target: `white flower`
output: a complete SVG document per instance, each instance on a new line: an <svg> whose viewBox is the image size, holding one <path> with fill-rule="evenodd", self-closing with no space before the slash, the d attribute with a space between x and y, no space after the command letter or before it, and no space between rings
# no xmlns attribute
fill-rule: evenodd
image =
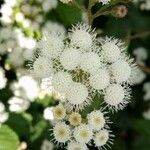
<svg viewBox="0 0 150 150"><path fill-rule="evenodd" d="M93 74L90 75L89 80L90 84L94 89L99 90L103 90L104 89L109 85L110 81L110 77L108 71L105 69L99 69L98 71Z"/></svg>
<svg viewBox="0 0 150 150"><path fill-rule="evenodd" d="M66 114L66 109L62 106L64 105L60 104L58 105L55 107L54 107L52 111L53 111L53 113L54 119L61 120L65 118Z"/></svg>
<svg viewBox="0 0 150 150"><path fill-rule="evenodd" d="M61 2L67 4L73 0L60 0Z"/></svg>
<svg viewBox="0 0 150 150"><path fill-rule="evenodd" d="M145 65L145 61L147 60L148 56L147 50L146 49L142 47L139 47L133 50L133 54L134 54L136 58L136 62L138 62L138 64Z"/></svg>
<svg viewBox="0 0 150 150"><path fill-rule="evenodd" d="M124 52L125 48L122 42L121 43L118 39L106 38L106 40L105 38L103 42L102 40L102 47L101 56L103 60L104 61L110 63L112 63L116 61L121 57L123 52Z"/></svg>
<svg viewBox="0 0 150 150"><path fill-rule="evenodd" d="M61 93L67 93L65 92L69 89L72 82L72 78L70 74L66 72L60 71L61 72L57 72L53 77L52 80L52 84L55 90Z"/></svg>
<svg viewBox="0 0 150 150"><path fill-rule="evenodd" d="M129 63L123 60L119 60L117 61L110 66L110 71L112 76L112 80L118 83L125 82L127 82L131 75L131 69L130 64L127 64Z"/></svg>
<svg viewBox="0 0 150 150"><path fill-rule="evenodd" d="M74 141L72 141L68 143L67 150L88 150L87 146L85 145L87 144L82 144L78 142Z"/></svg>
<svg viewBox="0 0 150 150"><path fill-rule="evenodd" d="M37 98L39 91L39 86L36 80L30 76L26 75L25 76L21 76L18 81L18 86L19 88L15 90L19 90L19 89L23 90L23 93L19 93L21 94L16 96L20 96L24 95L25 97L26 98L30 100L30 101L34 101L35 99L36 98Z"/></svg>
<svg viewBox="0 0 150 150"><path fill-rule="evenodd" d="M84 49L84 51L88 51L91 47L92 46L95 39L95 35L96 36L94 32L95 31L92 31L91 27L87 26L89 25L84 24L80 25L82 24L78 24L75 26L73 26L69 35L71 41L71 45L76 46L74 47L79 48L83 51Z"/></svg>
<svg viewBox="0 0 150 150"><path fill-rule="evenodd" d="M150 82L148 82L143 85L143 89L145 93L144 98L145 101L150 101Z"/></svg>
<svg viewBox="0 0 150 150"><path fill-rule="evenodd" d="M104 100L107 105L109 109L116 110L116 111L120 109L122 110L127 104L129 102L130 96L130 89L129 87L125 87L118 84L112 84L107 88L106 89L104 97Z"/></svg>
<svg viewBox="0 0 150 150"><path fill-rule="evenodd" d="M92 130L89 126L85 124L81 124L81 125L77 127L74 129L74 133L73 133L75 138L77 142L82 143L87 143L85 144L89 143L93 136L93 134Z"/></svg>
<svg viewBox="0 0 150 150"><path fill-rule="evenodd" d="M32 69L34 75L39 78L45 78L51 76L53 72L53 68L51 60L47 58L39 56L33 63L33 65L31 69Z"/></svg>
<svg viewBox="0 0 150 150"><path fill-rule="evenodd" d="M46 57L52 58L56 58L60 55L63 50L64 46L62 39L58 36L54 35L46 35L40 42L39 40L38 46L40 47L38 47L40 50L43 56L44 55Z"/></svg>
<svg viewBox="0 0 150 150"><path fill-rule="evenodd" d="M143 117L148 120L150 120L150 107L148 110L143 113Z"/></svg>
<svg viewBox="0 0 150 150"><path fill-rule="evenodd" d="M108 4L111 0L97 0L97 1L102 3L104 5Z"/></svg>
<svg viewBox="0 0 150 150"><path fill-rule="evenodd" d="M53 129L53 133L55 141L59 143L65 143L70 140L71 136L71 134L70 127L63 122L60 122L56 124Z"/></svg>
<svg viewBox="0 0 150 150"><path fill-rule="evenodd" d="M49 1L50 0L44 0L42 3L42 7L45 13L46 12L47 12L51 10L51 9L55 9L57 7L58 1L57 0L53 0Z"/></svg>
<svg viewBox="0 0 150 150"><path fill-rule="evenodd" d="M7 78L5 77L5 73L3 69L3 68L0 67L0 89L2 89L6 87L7 82Z"/></svg>
<svg viewBox="0 0 150 150"><path fill-rule="evenodd" d="M8 119L9 115L6 111L5 113L5 107L3 103L1 101L0 103L0 124L6 122Z"/></svg>
<svg viewBox="0 0 150 150"><path fill-rule="evenodd" d="M54 120L54 117L52 109L54 109L52 107L48 107L44 109L44 111L43 115L44 119L49 120Z"/></svg>
<svg viewBox="0 0 150 150"><path fill-rule="evenodd" d="M88 123L92 129L96 130L96 131L101 129L105 126L106 120L105 122L104 114L99 110L94 110L96 111L92 111L89 115L88 113L87 119L88 117Z"/></svg>
<svg viewBox="0 0 150 150"><path fill-rule="evenodd" d="M73 70L79 65L80 61L80 55L81 55L80 51L74 48L66 48L60 57L60 61L64 68L68 70Z"/></svg>
<svg viewBox="0 0 150 150"><path fill-rule="evenodd" d="M54 144L48 140L46 139L45 139L42 144L41 149L42 150L54 150Z"/></svg>
<svg viewBox="0 0 150 150"><path fill-rule="evenodd" d="M109 133L111 132L105 129L104 129L100 131L95 134L94 138L94 142L97 147L101 149L104 149L102 148L106 149L106 146L110 147L109 144L113 144L112 141L114 141L110 138L114 136Z"/></svg>
<svg viewBox="0 0 150 150"><path fill-rule="evenodd" d="M19 12L15 14L15 20L20 23L24 21L22 20L26 19L24 18L24 14L20 12Z"/></svg>
<svg viewBox="0 0 150 150"><path fill-rule="evenodd" d="M68 120L71 125L76 126L80 124L81 124L82 118L80 114L76 112L72 112L70 115Z"/></svg>
<svg viewBox="0 0 150 150"><path fill-rule="evenodd" d="M24 99L17 97L14 97L10 98L8 102L9 104L9 110L12 112L22 112L28 109L30 105L30 102Z"/></svg>
<svg viewBox="0 0 150 150"><path fill-rule="evenodd" d="M80 63L81 69L89 73L93 73L97 71L101 66L100 57L98 56L99 55L93 52L86 52L88 53L83 53L81 57L81 62Z"/></svg>
<svg viewBox="0 0 150 150"><path fill-rule="evenodd" d="M66 94L66 98L69 103L77 109L83 106L84 108L84 104L88 101L88 90L86 86L80 83L77 83L76 82L72 83L72 84L68 90L69 90Z"/></svg>

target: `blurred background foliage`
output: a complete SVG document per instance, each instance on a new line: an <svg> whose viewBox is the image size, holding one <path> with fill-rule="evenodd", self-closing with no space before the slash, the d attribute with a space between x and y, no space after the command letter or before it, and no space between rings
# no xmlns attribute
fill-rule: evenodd
<svg viewBox="0 0 150 150"><path fill-rule="evenodd" d="M25 111L20 113L10 112L9 115L9 119L5 123L1 125L0 130L0 150L17 150L21 145L23 150L23 146L27 149L32 150L37 150L41 149L41 146L44 139L50 140L50 130L51 125L50 121L46 121L43 117L43 110L47 107L54 106L57 102L54 97L49 95L42 98L37 98L30 106L30 108ZM113 123L111 127L115 136L114 143L111 150L150 150L150 120L143 117L143 113L149 109L150 105L150 101L143 101L144 94L143 87L144 83L149 82L150 78L149 74L146 72L146 77L143 82L139 84L132 87L133 91L131 102L124 110L117 113L112 114L111 119ZM145 63L146 65L150 67L150 36L138 36L134 38L134 36L138 34L150 32L150 11L142 10L141 11L139 7L132 3L128 3L126 6L128 10L128 14L123 18L117 18L111 15L107 16L103 16L99 17L94 20L93 25L99 32L101 36L105 36L104 35L117 37L127 42L128 46L128 52L133 56L133 50L139 47L143 47L146 48L148 54L148 58ZM82 11L74 6L62 4L63 3L59 2L57 8L47 12L43 14L44 22L51 21L59 22L60 24L64 25L67 30L71 25L82 21ZM7 79L7 85L4 89L0 90L0 99L5 105L8 111L8 105L7 101L13 94L9 87L11 82L17 80L16 71L15 67L10 68L9 70L5 68L6 59L6 55L1 56L0 63L1 67L4 68ZM26 35L33 37L37 39L41 36L40 34L40 30L37 29L33 30L29 28L24 28L18 23L14 22L11 26L15 26L21 28ZM83 0L78 0L80 4L87 3ZM99 5L94 8L95 9L102 7L100 3ZM1 29L6 25L1 24ZM33 1L32 5L34 6L34 0ZM23 145L26 143L27 147ZM42 24L39 28L41 29ZM98 104L93 104L96 106ZM93 150L94 148L90 148Z"/></svg>

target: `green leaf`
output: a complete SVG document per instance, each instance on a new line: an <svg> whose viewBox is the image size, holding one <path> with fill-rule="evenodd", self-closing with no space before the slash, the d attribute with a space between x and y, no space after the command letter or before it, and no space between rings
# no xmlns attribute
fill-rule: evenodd
<svg viewBox="0 0 150 150"><path fill-rule="evenodd" d="M134 121L133 122L132 126L135 131L136 129L136 133L137 132L141 135L148 138L150 137L150 121L148 120L143 119L139 119Z"/></svg>
<svg viewBox="0 0 150 150"><path fill-rule="evenodd" d="M56 12L58 16L63 23L64 25L69 26L72 24L76 23L80 21L81 21L81 12L78 8L71 6L60 3L59 2L58 8L57 6Z"/></svg>
<svg viewBox="0 0 150 150"><path fill-rule="evenodd" d="M16 133L10 128L8 128L10 127L6 125L2 125L0 128L0 150L17 150L17 149L19 145L19 139Z"/></svg>

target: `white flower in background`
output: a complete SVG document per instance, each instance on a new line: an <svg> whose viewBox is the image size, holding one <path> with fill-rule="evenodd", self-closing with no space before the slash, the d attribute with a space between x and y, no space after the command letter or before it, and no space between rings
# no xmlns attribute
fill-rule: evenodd
<svg viewBox="0 0 150 150"><path fill-rule="evenodd" d="M32 76L25 75L20 77L19 76L18 82L14 83L13 88L12 88L15 95L16 96L22 97L27 99L32 102L33 101L38 97L38 95L40 88L39 90L39 85L36 80L31 77Z"/></svg>
<svg viewBox="0 0 150 150"><path fill-rule="evenodd" d="M23 13L19 12L15 14L15 18L16 22L20 23L23 22L25 18Z"/></svg>
<svg viewBox="0 0 150 150"><path fill-rule="evenodd" d="M132 85L136 85L141 83L145 80L146 76L146 75L140 68L136 68L132 70L130 80L132 81Z"/></svg>
<svg viewBox="0 0 150 150"><path fill-rule="evenodd" d="M9 114L5 111L5 107L3 103L1 101L0 103L0 124L1 124L7 121L8 120Z"/></svg>
<svg viewBox="0 0 150 150"><path fill-rule="evenodd" d="M42 3L42 7L44 12L47 12L51 10L56 8L58 3L58 1L56 0L44 0Z"/></svg>
<svg viewBox="0 0 150 150"><path fill-rule="evenodd" d="M142 10L146 10L149 11L150 9L150 1L149 0L145 0L140 6L141 11Z"/></svg>
<svg viewBox="0 0 150 150"><path fill-rule="evenodd" d="M68 4L70 2L72 2L72 0L59 0L63 3Z"/></svg>
<svg viewBox="0 0 150 150"><path fill-rule="evenodd" d="M6 87L7 79L5 76L5 72L4 72L3 68L0 67L0 89L2 89Z"/></svg>
<svg viewBox="0 0 150 150"><path fill-rule="evenodd" d="M67 150L88 150L87 146L85 145L87 144L82 144L78 142L74 141L73 141L69 142L69 143L67 147Z"/></svg>
<svg viewBox="0 0 150 150"><path fill-rule="evenodd" d="M131 88L127 87L117 84L112 84L107 88L106 89L104 97L104 100L107 105L109 109L114 110L121 110L129 103L130 97L130 89Z"/></svg>
<svg viewBox="0 0 150 150"><path fill-rule="evenodd" d="M143 112L143 117L148 120L150 120L150 107L147 111Z"/></svg>
<svg viewBox="0 0 150 150"><path fill-rule="evenodd" d="M42 144L41 149L42 150L54 150L54 144L48 140L46 139L45 139Z"/></svg>
<svg viewBox="0 0 150 150"><path fill-rule="evenodd" d="M46 139L45 139L42 144L41 147L41 149L39 150L54 150L54 144L48 140Z"/></svg>
<svg viewBox="0 0 150 150"><path fill-rule="evenodd" d="M62 142L62 144L65 143L70 140L71 136L71 134L70 127L63 122L60 122L56 124L53 129L54 140L59 143L61 144Z"/></svg>
<svg viewBox="0 0 150 150"><path fill-rule="evenodd" d="M144 98L145 101L150 101L150 82L148 82L143 85L143 89L145 93Z"/></svg>
<svg viewBox="0 0 150 150"><path fill-rule="evenodd" d="M110 4L108 3L112 0L96 0L99 2L103 4L103 5Z"/></svg>
<svg viewBox="0 0 150 150"><path fill-rule="evenodd" d="M136 61L138 64L145 65L145 61L147 60L148 56L148 54L145 48L141 47L140 47L138 48L137 48L133 50L133 54L135 55L136 59Z"/></svg>
<svg viewBox="0 0 150 150"><path fill-rule="evenodd" d="M88 126L90 125L82 124L80 125L74 129L74 133L73 134L77 142L86 144L90 142L90 141L93 137L93 133L91 128Z"/></svg>
<svg viewBox="0 0 150 150"><path fill-rule="evenodd" d="M48 107L44 109L43 116L45 120L50 120L50 121L54 120L53 109L53 107Z"/></svg>
<svg viewBox="0 0 150 150"><path fill-rule="evenodd" d="M25 111L29 108L30 104L31 103L27 100L22 98L16 97L11 97L8 101L9 106L9 110L12 112L16 112L19 113Z"/></svg>
<svg viewBox="0 0 150 150"><path fill-rule="evenodd" d="M24 60L22 56L22 49L20 47L16 47L11 53L9 53L8 57L9 61L13 66L18 67L23 65L24 64Z"/></svg>
<svg viewBox="0 0 150 150"><path fill-rule="evenodd" d="M47 21L42 28L42 32L44 33L48 33L47 32L55 35L56 34L60 36L58 37L62 37L60 38L64 39L66 35L66 31L65 27L61 24L56 22L48 21Z"/></svg>

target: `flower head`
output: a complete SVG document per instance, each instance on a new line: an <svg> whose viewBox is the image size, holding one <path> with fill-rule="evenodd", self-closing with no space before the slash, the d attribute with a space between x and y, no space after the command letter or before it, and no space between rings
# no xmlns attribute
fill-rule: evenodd
<svg viewBox="0 0 150 150"><path fill-rule="evenodd" d="M86 143L90 142L91 138L92 140L93 134L92 130L88 125L84 124L81 124L81 125L75 128L74 133L73 133L75 138L77 142L82 143Z"/></svg>
<svg viewBox="0 0 150 150"><path fill-rule="evenodd" d="M71 132L69 126L67 125L63 122L60 122L56 124L53 129L53 133L55 141L59 143L65 143L70 140L71 134Z"/></svg>
<svg viewBox="0 0 150 150"><path fill-rule="evenodd" d="M82 144L78 142L74 141L72 141L68 143L67 150L88 150L87 146L85 145L87 144Z"/></svg>
<svg viewBox="0 0 150 150"><path fill-rule="evenodd" d="M69 117L69 119L68 119L70 124L74 126L76 126L80 124L81 124L82 119L80 114L76 112L72 112Z"/></svg>

